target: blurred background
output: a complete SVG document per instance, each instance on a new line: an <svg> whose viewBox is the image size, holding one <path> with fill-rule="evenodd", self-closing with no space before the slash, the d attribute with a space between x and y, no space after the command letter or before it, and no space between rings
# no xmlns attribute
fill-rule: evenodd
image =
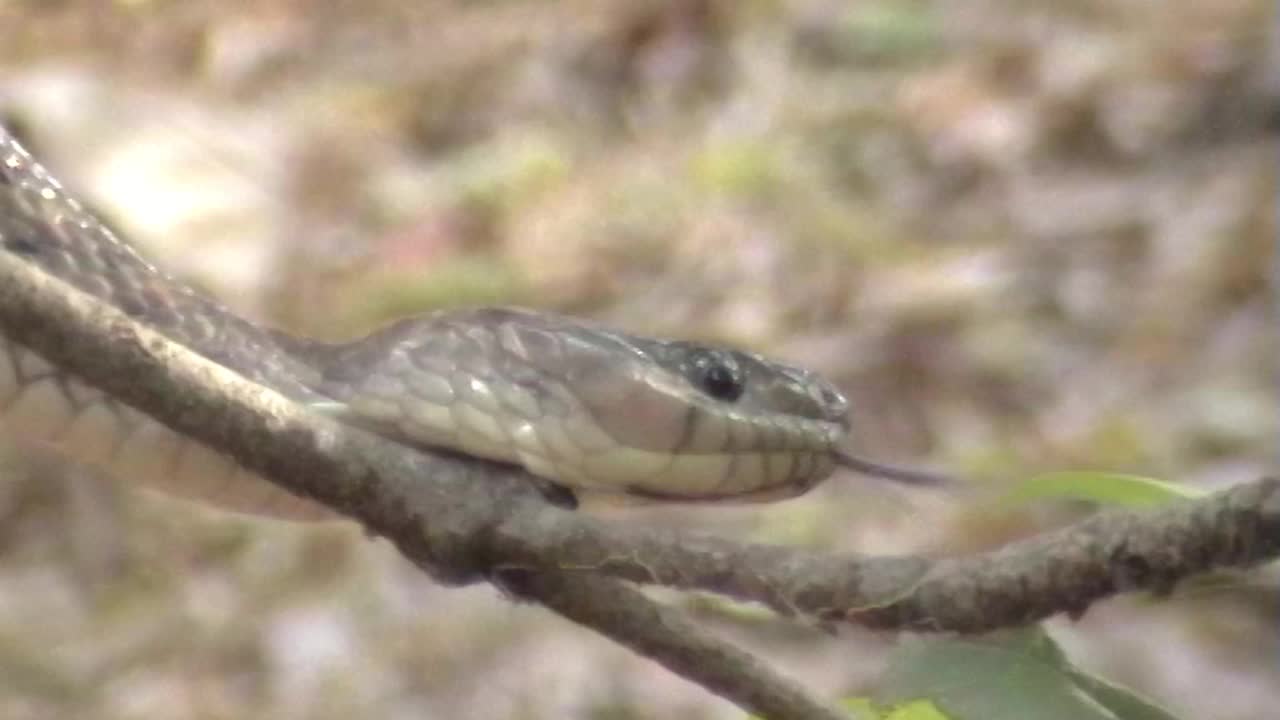
<svg viewBox="0 0 1280 720"><path fill-rule="evenodd" d="M1215 489L1271 470L1276 446L1274 303L1269 293L1280 97L1280 54L1271 2L943 0L682 0L611 3L564 0L219 3L211 0L0 1L0 112L45 162L156 261L254 317L319 337L349 337L399 315L452 304L513 303L591 316L637 332L730 342L822 371L850 393L857 447L876 459L945 469L973 479L961 493L910 493L844 474L803 498L771 506L615 511L618 521L698 528L737 538L860 552L974 552L1074 521L1094 508L1062 502L1012 507L993 498L1019 480L1050 469L1101 469L1142 473ZM0 716L7 718L741 718L733 707L541 609L510 604L490 588L442 589L354 527L302 527L221 514L108 483L52 460L5 452L0 477ZM1280 579L1265 570L1189 585L1171 599L1120 597L1050 628L1080 665L1156 698L1183 717L1256 718L1280 704ZM662 594L825 694L847 696L871 688L895 636L847 629L835 634L702 599Z"/></svg>

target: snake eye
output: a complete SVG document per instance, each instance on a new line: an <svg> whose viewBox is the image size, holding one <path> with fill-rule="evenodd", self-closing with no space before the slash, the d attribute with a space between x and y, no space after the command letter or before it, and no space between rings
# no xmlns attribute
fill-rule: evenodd
<svg viewBox="0 0 1280 720"><path fill-rule="evenodd" d="M727 402L736 401L743 393L744 389L742 377L737 365L712 355L702 355L694 361L693 381L702 390L713 398Z"/></svg>

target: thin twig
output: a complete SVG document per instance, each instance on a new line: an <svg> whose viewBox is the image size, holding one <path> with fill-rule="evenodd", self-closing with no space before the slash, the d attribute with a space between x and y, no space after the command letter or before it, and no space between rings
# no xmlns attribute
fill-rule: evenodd
<svg viewBox="0 0 1280 720"><path fill-rule="evenodd" d="M849 715L818 701L798 683L773 671L758 658L718 638L693 622L685 612L655 603L636 590L620 582L588 573L530 573L520 582L521 588L543 605L574 622L591 627L609 626L612 639L684 677L764 718L805 718L847 720Z"/></svg>
<svg viewBox="0 0 1280 720"><path fill-rule="evenodd" d="M972 556L934 559L920 556L876 557L816 553L806 549L739 543L712 537L635 528L594 528L590 520L569 524L540 524L538 533L523 525L537 516L510 516L495 536L493 553L506 559L514 566L532 569L551 567L583 569L643 583L713 592L766 605L784 615L801 615L877 628L922 631L977 632L1022 625L1060 613L1079 615L1093 602L1119 593L1144 590L1167 594L1182 579L1214 569L1249 567L1280 557L1280 480L1266 478L1193 501L1183 501L1144 511L1118 510L1103 512L1062 529Z"/></svg>

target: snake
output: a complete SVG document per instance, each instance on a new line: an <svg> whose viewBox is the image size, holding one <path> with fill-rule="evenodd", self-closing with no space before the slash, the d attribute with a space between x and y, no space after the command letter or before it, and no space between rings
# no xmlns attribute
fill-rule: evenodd
<svg viewBox="0 0 1280 720"><path fill-rule="evenodd" d="M455 453L518 466L537 482L566 493L571 503L582 493L670 502L767 501L803 495L842 466L902 483L937 484L939 475L872 462L848 451L849 401L835 384L812 372L734 348L677 339L654 339L554 313L509 307L459 308L406 317L349 342L323 342L255 323L153 266L39 163L9 132L0 127L0 252L8 252L200 355L301 405L424 451ZM0 435L21 446L41 446L127 482L227 511L294 521L330 520L339 516L314 500L298 497L43 358L39 353L0 333Z"/></svg>

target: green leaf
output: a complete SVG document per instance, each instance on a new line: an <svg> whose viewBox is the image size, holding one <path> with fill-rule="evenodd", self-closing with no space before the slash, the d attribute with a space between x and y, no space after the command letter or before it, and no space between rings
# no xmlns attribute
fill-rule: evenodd
<svg viewBox="0 0 1280 720"><path fill-rule="evenodd" d="M1126 720L1177 720L1170 712L1151 701L1128 689L1078 670L1074 670L1070 673L1078 686L1119 718Z"/></svg>
<svg viewBox="0 0 1280 720"><path fill-rule="evenodd" d="M869 698L861 697L856 698L848 698L841 700L840 704L842 708L850 711L850 717L856 720L881 720L882 716L876 709Z"/></svg>
<svg viewBox="0 0 1280 720"><path fill-rule="evenodd" d="M844 709L849 711L851 720L953 720L940 711L930 701L914 701L893 708L886 713L881 711L871 699L863 697L842 699L839 705ZM746 720L763 720L757 716L752 715Z"/></svg>
<svg viewBox="0 0 1280 720"><path fill-rule="evenodd" d="M878 713L869 699L865 698L851 698L840 701L840 706L849 711L849 715L850 720L882 720L882 715ZM749 715L746 720L766 720L759 716L755 715Z"/></svg>
<svg viewBox="0 0 1280 720"><path fill-rule="evenodd" d="M967 638L906 639L894 653L875 699L879 704L903 707L905 703L928 699L949 720L1129 720L1176 720L1171 714L1134 693L1091 676L1074 667L1053 640L1038 627Z"/></svg>
<svg viewBox="0 0 1280 720"><path fill-rule="evenodd" d="M1067 499L1093 501L1101 504L1134 507L1146 507L1172 501L1202 497L1205 493L1197 489L1143 476L1118 473L1079 471L1065 471L1038 475L1017 486L1006 496L1006 500L1013 502L1023 502L1042 499Z"/></svg>
<svg viewBox="0 0 1280 720"><path fill-rule="evenodd" d="M884 716L884 720L954 720L949 716L945 714L931 702L926 700L912 702L896 707L888 714Z"/></svg>

